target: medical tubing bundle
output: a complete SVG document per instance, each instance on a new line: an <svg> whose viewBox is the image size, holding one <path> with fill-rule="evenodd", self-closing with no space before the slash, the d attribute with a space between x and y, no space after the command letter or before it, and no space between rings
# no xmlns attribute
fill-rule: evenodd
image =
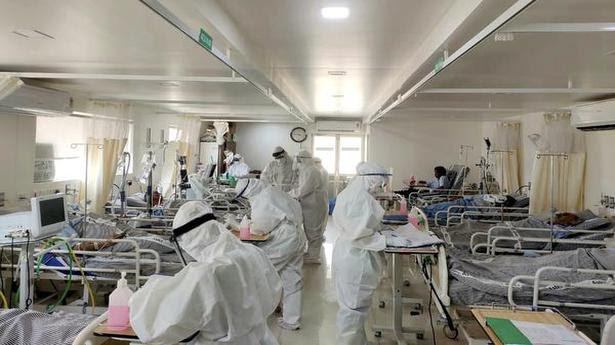
<svg viewBox="0 0 615 345"><path fill-rule="evenodd" d="M50 312L54 310L56 306L62 302L66 297L70 288L72 280L73 262L75 263L80 271L89 295L92 301L92 313L94 313L96 307L95 300L95 295L93 291L90 283L86 276L84 271L78 259L75 254L70 245L66 240L59 238L53 238L45 247L45 249L56 244L57 241L60 241L64 243L69 253L69 279L62 294L57 302L49 307L47 311ZM42 260L43 255L40 255L37 264L37 279L40 274L40 267Z"/></svg>

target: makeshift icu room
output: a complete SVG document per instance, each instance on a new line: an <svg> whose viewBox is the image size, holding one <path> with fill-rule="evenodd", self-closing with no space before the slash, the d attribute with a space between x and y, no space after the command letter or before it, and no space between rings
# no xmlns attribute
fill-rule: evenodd
<svg viewBox="0 0 615 345"><path fill-rule="evenodd" d="M615 345L615 1L602 0L434 0L430 1L154 0L0 0L0 187L0 345L191 344L296 345L454 345L500 344L569 345Z"/></svg>

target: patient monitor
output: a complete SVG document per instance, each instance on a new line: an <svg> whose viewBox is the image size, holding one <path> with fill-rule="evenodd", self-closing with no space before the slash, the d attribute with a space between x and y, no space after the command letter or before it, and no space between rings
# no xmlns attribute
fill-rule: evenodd
<svg viewBox="0 0 615 345"><path fill-rule="evenodd" d="M30 238L33 239L48 237L59 233L67 224L67 210L65 198L63 194L51 195L31 198L31 211L19 212L0 216L0 232L5 236L11 233L25 232L27 229L30 233Z"/></svg>

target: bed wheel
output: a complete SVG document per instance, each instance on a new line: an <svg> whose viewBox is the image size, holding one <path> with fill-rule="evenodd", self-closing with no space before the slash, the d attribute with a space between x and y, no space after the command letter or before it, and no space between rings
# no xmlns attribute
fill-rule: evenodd
<svg viewBox="0 0 615 345"><path fill-rule="evenodd" d="M382 309L385 308L386 305L385 301L380 301L378 305L378 307Z"/></svg>
<svg viewBox="0 0 615 345"><path fill-rule="evenodd" d="M422 333L417 333L416 336L418 340L420 340L424 339L424 334Z"/></svg>
<svg viewBox="0 0 615 345"><path fill-rule="evenodd" d="M409 280L405 280L404 282L404 286L409 287L410 285L410 281Z"/></svg>
<svg viewBox="0 0 615 345"><path fill-rule="evenodd" d="M456 327L452 329L447 325L446 324L443 328L443 331L446 337L450 339L455 339L457 338L459 333L457 328Z"/></svg>
<svg viewBox="0 0 615 345"><path fill-rule="evenodd" d="M382 332L380 331L376 331L375 330L374 335L376 338L381 338L382 336Z"/></svg>

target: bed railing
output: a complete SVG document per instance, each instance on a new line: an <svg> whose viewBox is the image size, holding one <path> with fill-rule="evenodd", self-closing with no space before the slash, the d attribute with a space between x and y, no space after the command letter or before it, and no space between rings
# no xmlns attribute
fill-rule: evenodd
<svg viewBox="0 0 615 345"><path fill-rule="evenodd" d="M518 207L488 206L462 206L454 205L447 208L447 210L435 212L434 220L435 226L443 226L448 227L462 223L468 220L475 220L477 219L483 222L501 222L513 219L524 219L528 217L528 208ZM443 225L442 221L444 218L447 220ZM488 219L480 219L480 218L488 217Z"/></svg>
<svg viewBox="0 0 615 345"><path fill-rule="evenodd" d="M588 309L609 310L615 310L615 305L574 302L560 302L541 299L540 293L541 289L547 289L553 286L594 290L611 291L615 293L615 282L613 279L615 275L615 270L588 269L548 266L538 269L534 275L522 275L513 277L509 282L508 287L508 301L512 307L520 306L515 301L515 288L519 289L520 285L526 282L526 287L532 286L532 308L535 309L542 307L564 307ZM605 280L592 280L573 283L567 282L548 280L542 279L545 273L555 271L564 272L572 274L591 274L599 276L605 276Z"/></svg>
<svg viewBox="0 0 615 345"><path fill-rule="evenodd" d="M557 229L556 232L564 232L568 234L579 235L604 235L605 239L597 240L578 238L552 238L552 236L542 237L536 236L542 233L551 234L551 229L547 228L529 228L513 227L509 225L497 225L490 228L487 233L483 232L479 232L472 234L470 241L471 252L474 254L482 252L492 255L499 253L525 253L529 252L538 253L550 253L552 248L546 249L538 249L524 248L524 245L535 244L571 244L581 246L593 247L598 246L606 246L608 238L612 238L615 230L591 230L569 229ZM501 245L505 242L507 243L514 242L513 247ZM497 231L510 233L508 235L496 234ZM479 242L479 238L484 238L485 242ZM532 233L537 234L532 237ZM524 233L523 236L520 232Z"/></svg>

